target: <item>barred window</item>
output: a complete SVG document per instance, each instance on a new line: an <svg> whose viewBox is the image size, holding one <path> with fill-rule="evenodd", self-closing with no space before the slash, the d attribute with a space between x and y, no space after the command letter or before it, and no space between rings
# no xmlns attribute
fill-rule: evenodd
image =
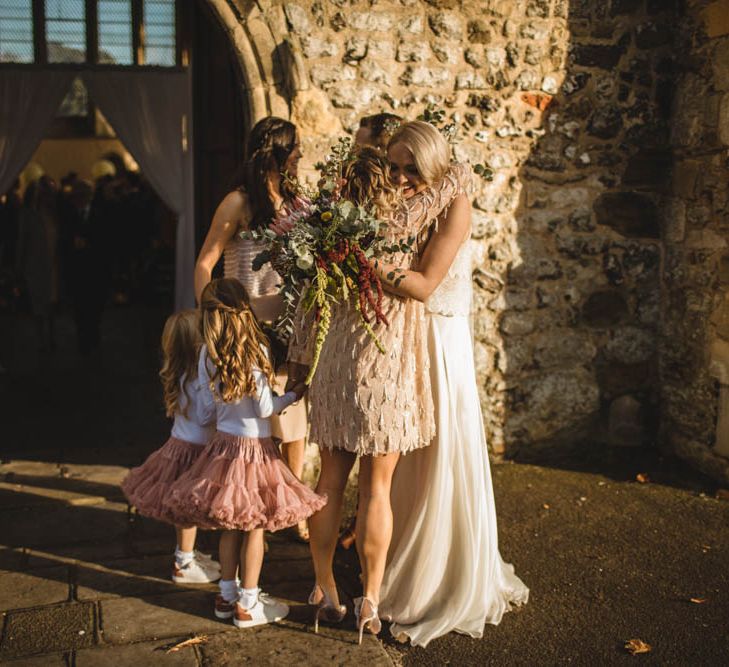
<svg viewBox="0 0 729 667"><path fill-rule="evenodd" d="M98 5L98 63L103 64L111 64L130 65L134 63L132 31L132 11L131 0L99 0Z"/></svg>
<svg viewBox="0 0 729 667"><path fill-rule="evenodd" d="M174 67L181 65L180 31L178 25L178 12L190 9L190 0L0 0L0 63L77 64Z"/></svg>
<svg viewBox="0 0 729 667"><path fill-rule="evenodd" d="M145 64L150 65L172 66L176 64L176 27L175 0L144 0L144 58Z"/></svg>
<svg viewBox="0 0 729 667"><path fill-rule="evenodd" d="M29 63L34 62L33 20L32 3L28 0L3 0L0 4L0 62Z"/></svg>

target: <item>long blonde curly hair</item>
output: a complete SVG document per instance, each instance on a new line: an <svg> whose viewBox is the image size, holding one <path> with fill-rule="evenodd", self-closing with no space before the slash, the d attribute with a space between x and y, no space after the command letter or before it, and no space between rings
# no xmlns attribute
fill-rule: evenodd
<svg viewBox="0 0 729 667"><path fill-rule="evenodd" d="M166 415L171 418L178 412L186 416L187 412L187 405L182 405L181 399L183 395L188 399L185 387L180 384L183 377L187 380L194 380L197 376L199 351L202 344L202 338L200 330L200 313L196 310L183 310L173 314L167 319L163 330L161 342L163 365L159 373L163 388L163 393Z"/></svg>
<svg viewBox="0 0 729 667"><path fill-rule="evenodd" d="M397 188L390 178L390 164L386 157L374 148L370 147L362 147L356 153L354 159L346 164L343 170L343 177L346 181L342 188L341 197L357 204L374 206L379 214L386 215L395 210L400 204Z"/></svg>
<svg viewBox="0 0 729 667"><path fill-rule="evenodd" d="M231 278L222 278L211 281L204 289L201 296L202 333L209 357L215 369L211 378L210 387L214 396L227 403L236 402L246 395L255 395L257 391L253 370L258 370L262 372L272 387L274 382L274 372L270 357L270 346L251 309L249 297L244 287L238 280Z"/></svg>

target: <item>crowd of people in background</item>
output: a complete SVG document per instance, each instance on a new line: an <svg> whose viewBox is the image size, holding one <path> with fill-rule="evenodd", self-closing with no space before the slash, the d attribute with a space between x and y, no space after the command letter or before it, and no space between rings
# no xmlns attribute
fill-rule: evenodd
<svg viewBox="0 0 729 667"><path fill-rule="evenodd" d="M54 321L60 305L71 311L76 326L78 349L84 356L99 347L102 315L107 304L122 306L150 295L170 296L173 288L174 236L174 218L141 175L126 169L123 158L111 152L92 166L93 181L86 180L71 172L57 182L33 163L0 200L0 312L30 313L34 319L40 350L48 352L55 348Z"/></svg>

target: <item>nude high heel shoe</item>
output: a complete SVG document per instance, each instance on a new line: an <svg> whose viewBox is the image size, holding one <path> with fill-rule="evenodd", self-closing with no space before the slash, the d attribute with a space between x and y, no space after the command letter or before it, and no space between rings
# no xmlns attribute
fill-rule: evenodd
<svg viewBox="0 0 729 667"><path fill-rule="evenodd" d="M378 607L368 597L359 597L355 599L355 615L359 634L357 642L361 645L365 628L369 629L370 632L376 635L381 631L381 622L378 616ZM362 608L365 602L370 606L370 613L362 616Z"/></svg>
<svg viewBox="0 0 729 667"><path fill-rule="evenodd" d="M314 622L314 631L318 635L320 619L328 623L340 623L346 615L346 606L342 604L338 605L334 604L328 595L319 584L316 583L308 599L308 604L317 606Z"/></svg>

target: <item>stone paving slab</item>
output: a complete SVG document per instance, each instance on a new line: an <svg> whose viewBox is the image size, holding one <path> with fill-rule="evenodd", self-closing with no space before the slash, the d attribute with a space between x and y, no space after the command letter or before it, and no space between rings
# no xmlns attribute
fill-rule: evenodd
<svg viewBox="0 0 729 667"><path fill-rule="evenodd" d="M14 572L20 570L23 566L25 562L25 555L21 549L13 549L4 547L0 547L0 574L8 572Z"/></svg>
<svg viewBox="0 0 729 667"><path fill-rule="evenodd" d="M43 477L48 477L59 476L59 464L54 462L19 460L13 460L0 464L0 479L9 474L29 475Z"/></svg>
<svg viewBox="0 0 729 667"><path fill-rule="evenodd" d="M171 645L190 637L184 636L176 640L138 643L122 646L107 646L102 648L84 649L77 652L75 658L75 667L146 667L150 665L157 667L195 667L199 664L193 647L181 649L173 653L166 653L166 649Z"/></svg>
<svg viewBox="0 0 729 667"><path fill-rule="evenodd" d="M117 559L121 560L129 557L129 550L125 541L118 540L107 542L95 542L83 544L61 545L50 545L45 549L35 548L29 548L25 550L27 558L23 568L27 570L34 570L55 566L62 563L82 566Z"/></svg>
<svg viewBox="0 0 729 667"><path fill-rule="evenodd" d="M222 633L210 638L208 642L200 646L204 659L204 664L219 667L236 667L243 664L269 665L278 667L282 665L305 665L309 667L330 667L340 665L357 665L388 666L393 664L388 655L377 640L373 636L366 637L361 647L357 643L356 635L343 637L316 635L312 632L296 628L269 625L251 629Z"/></svg>
<svg viewBox="0 0 729 667"><path fill-rule="evenodd" d="M35 505L40 505L50 502L54 502L74 506L95 505L102 504L106 500L104 496L82 493L56 488L47 488L43 486L37 486L25 483L0 482L0 501L3 507L28 507L28 500Z"/></svg>
<svg viewBox="0 0 729 667"><path fill-rule="evenodd" d="M72 603L35 609L8 612L0 650L0 660L11 658L64 651L91 646L94 642L94 624L95 610L92 604Z"/></svg>
<svg viewBox="0 0 729 667"><path fill-rule="evenodd" d="M137 597L193 590L197 591L204 590L217 592L217 585L198 585L186 587L173 583L169 577L172 564L172 554L160 556L131 558L109 561L98 564L89 564L79 565L77 571L77 596L79 600L93 600L123 597Z"/></svg>
<svg viewBox="0 0 729 667"><path fill-rule="evenodd" d="M209 633L224 630L231 626L230 622L216 619L213 612L214 594L210 592L196 592L192 591L136 598L123 598L101 601L102 631L106 642L118 644L178 636L182 633Z"/></svg>
<svg viewBox="0 0 729 667"><path fill-rule="evenodd" d="M6 661L2 661L2 665L9 667L69 667L63 654L56 654L50 655L46 654L33 657L25 657L14 660Z"/></svg>
<svg viewBox="0 0 729 667"><path fill-rule="evenodd" d="M13 572L5 574L0 574L0 611L5 611L53 604L67 601L69 597L69 577L68 566L52 567L33 573L23 573Z"/></svg>
<svg viewBox="0 0 729 667"><path fill-rule="evenodd" d="M300 586L306 586L305 582L313 582L315 577L313 565L311 560L275 561L264 560L261 576L261 580L264 586L285 581L298 581Z"/></svg>
<svg viewBox="0 0 729 667"><path fill-rule="evenodd" d="M128 527L126 512L122 512L119 504L107 503L90 507L73 507L61 504L52 503L43 507L27 507L0 511L0 522L3 526L3 539L5 546L32 547L43 549L72 542L91 542L101 539L110 541L123 539L126 534Z"/></svg>

